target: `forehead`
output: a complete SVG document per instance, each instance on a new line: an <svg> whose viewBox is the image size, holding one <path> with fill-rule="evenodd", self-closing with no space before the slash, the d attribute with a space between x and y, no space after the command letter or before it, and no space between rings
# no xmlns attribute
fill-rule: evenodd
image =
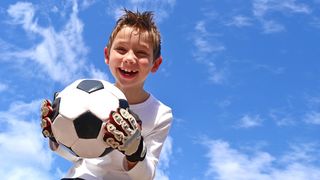
<svg viewBox="0 0 320 180"><path fill-rule="evenodd" d="M141 45L144 45L149 47L151 44L151 39L148 32L147 31L143 31L130 27L123 27L117 34L114 40L114 43L125 42L132 42L137 43Z"/></svg>

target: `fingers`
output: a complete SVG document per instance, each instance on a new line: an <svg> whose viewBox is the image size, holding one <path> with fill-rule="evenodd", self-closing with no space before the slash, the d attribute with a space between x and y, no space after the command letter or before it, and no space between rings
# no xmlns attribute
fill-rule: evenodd
<svg viewBox="0 0 320 180"><path fill-rule="evenodd" d="M49 100L46 99L42 102L41 107L41 121L40 125L42 129L42 133L44 137L53 137L51 126L52 124L52 120L51 122L50 116L52 115L53 109Z"/></svg>
<svg viewBox="0 0 320 180"><path fill-rule="evenodd" d="M52 114L53 110L51 103L49 100L45 100L42 102L41 109L41 114L42 118L43 118L50 116Z"/></svg>
<svg viewBox="0 0 320 180"><path fill-rule="evenodd" d="M138 128L139 128L137 121L138 119L140 120L136 114L133 114L136 116L133 116L132 112L130 110L128 111L127 109L119 108L118 111L119 114L124 118L128 125L130 125L130 127L134 130Z"/></svg>
<svg viewBox="0 0 320 180"><path fill-rule="evenodd" d="M114 149L118 149L121 152L126 155L127 160L132 162L141 161L145 158L146 154L146 147L143 141L143 137L141 135L141 121L137 115L132 113L128 108L124 109L125 108L118 108L117 111L111 112L108 120L104 127L106 131L104 137L105 142Z"/></svg>
<svg viewBox="0 0 320 180"><path fill-rule="evenodd" d="M105 127L106 132L104 138L104 139L110 146L115 148L122 147L123 145L127 146L131 142L130 139L134 136L136 136L138 130L140 133L140 128L134 116L127 110L122 108L118 108L118 110L110 113L109 119L106 124Z"/></svg>
<svg viewBox="0 0 320 180"><path fill-rule="evenodd" d="M137 126L140 131L142 130L142 122L137 114L132 111L129 109L128 110L128 111L135 119L137 123Z"/></svg>
<svg viewBox="0 0 320 180"><path fill-rule="evenodd" d="M46 117L42 119L41 122L42 133L44 136L45 137L52 137L53 135L52 136L52 131L51 127L52 123L49 117Z"/></svg>
<svg viewBox="0 0 320 180"><path fill-rule="evenodd" d="M117 130L117 129L113 124L109 123L106 125L106 127L108 132L113 135L113 138L119 142L123 142L125 138L125 137L124 133L119 130Z"/></svg>
<svg viewBox="0 0 320 180"><path fill-rule="evenodd" d="M120 108L116 111L118 112L111 112L109 119L109 123L113 124L117 127L116 128L125 133L125 135L129 136L133 134L133 131L137 129L137 123L133 116L125 109Z"/></svg>

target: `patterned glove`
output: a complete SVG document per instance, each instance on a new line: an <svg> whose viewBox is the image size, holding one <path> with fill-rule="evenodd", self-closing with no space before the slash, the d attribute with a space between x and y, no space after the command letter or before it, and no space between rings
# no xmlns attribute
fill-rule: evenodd
<svg viewBox="0 0 320 180"><path fill-rule="evenodd" d="M53 109L50 101L46 99L42 102L41 109L41 123L42 133L44 137L48 138L53 141L56 142L57 142L54 137L52 131L51 127L52 123L52 121L51 119L53 115Z"/></svg>
<svg viewBox="0 0 320 180"><path fill-rule="evenodd" d="M105 127L106 132L104 136L104 140L111 148L117 149L125 155L128 161L132 162L143 161L146 155L146 146L141 135L141 121L137 115L130 111L128 107L126 108L120 107L115 111L111 111L109 119L106 124Z"/></svg>

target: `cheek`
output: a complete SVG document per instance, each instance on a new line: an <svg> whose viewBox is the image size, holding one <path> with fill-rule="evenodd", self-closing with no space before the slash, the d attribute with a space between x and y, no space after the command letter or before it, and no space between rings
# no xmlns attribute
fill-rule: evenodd
<svg viewBox="0 0 320 180"><path fill-rule="evenodd" d="M145 68L152 67L152 62L147 59L141 59L139 62L140 65Z"/></svg>
<svg viewBox="0 0 320 180"><path fill-rule="evenodd" d="M119 62L120 61L118 61L116 56L110 56L109 62L109 66L113 66L112 67L117 65Z"/></svg>
<svg viewBox="0 0 320 180"><path fill-rule="evenodd" d="M113 75L114 73L115 75L116 70L118 66L115 61L109 61L109 65L108 63L109 68Z"/></svg>

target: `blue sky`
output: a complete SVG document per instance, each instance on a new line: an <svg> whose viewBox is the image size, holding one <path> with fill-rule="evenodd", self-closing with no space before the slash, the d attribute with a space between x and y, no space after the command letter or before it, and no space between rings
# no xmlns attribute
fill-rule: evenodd
<svg viewBox="0 0 320 180"><path fill-rule="evenodd" d="M147 79L146 88L165 103L173 108L174 119L170 134L163 149L156 179L161 180L173 179L212 180L315 180L320 178L320 83L320 0L205 0L193 1L171 0L104 0L61 1L46 0L42 1L0 1L0 176L4 179L56 179L66 172L70 163L51 152L41 134L39 124L39 108L42 98L52 98L52 94L78 78L100 78L113 81L112 77L104 63L103 49L122 7L133 10L153 10L162 35L162 53L164 61L159 71Z"/></svg>

